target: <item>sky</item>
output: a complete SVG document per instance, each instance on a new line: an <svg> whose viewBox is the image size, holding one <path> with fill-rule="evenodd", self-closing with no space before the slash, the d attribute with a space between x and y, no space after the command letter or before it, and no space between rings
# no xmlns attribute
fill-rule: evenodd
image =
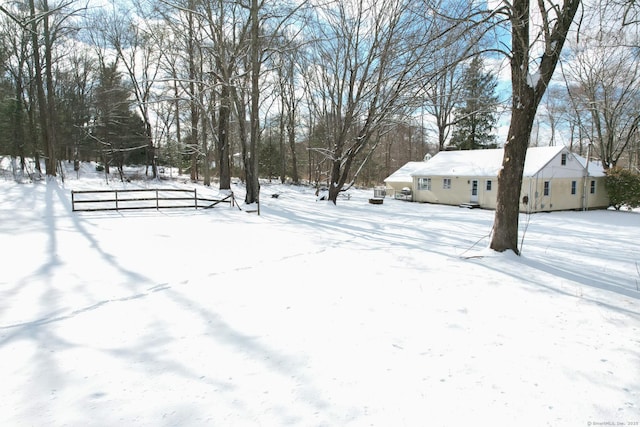
<svg viewBox="0 0 640 427"><path fill-rule="evenodd" d="M0 278L0 425L171 426L441 426L460 425L537 426L636 425L640 420L640 277L637 238L640 227L640 211L555 212L521 217L522 256L487 250L493 219L493 211L407 202L385 198L382 205L368 204L372 189L354 189L336 205L317 200L313 188L263 182L261 215L226 205L208 209L183 209L110 212L71 212L71 189L154 188L194 188L204 197L218 197L218 189L190 183L187 177L159 181L105 182L92 165L84 165L78 177L70 170L63 181L15 183L5 160L0 163L0 257L3 261ZM238 200L243 200L243 185L233 186Z"/></svg>

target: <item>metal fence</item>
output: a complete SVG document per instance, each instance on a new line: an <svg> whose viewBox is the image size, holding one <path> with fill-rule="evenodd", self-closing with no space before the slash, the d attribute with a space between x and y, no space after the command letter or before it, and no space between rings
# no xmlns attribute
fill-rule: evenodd
<svg viewBox="0 0 640 427"><path fill-rule="evenodd" d="M227 203L231 206L235 206L235 199L232 192L218 199L199 197L196 189L117 189L112 190L83 190L71 192L72 204L72 211L110 211L151 209L192 208L211 208L221 203Z"/></svg>

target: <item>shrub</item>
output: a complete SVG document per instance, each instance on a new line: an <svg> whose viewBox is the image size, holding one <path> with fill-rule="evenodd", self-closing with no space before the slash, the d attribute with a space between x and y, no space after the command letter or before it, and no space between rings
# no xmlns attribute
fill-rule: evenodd
<svg viewBox="0 0 640 427"><path fill-rule="evenodd" d="M625 169L616 167L607 171L607 175L605 183L609 197L610 205L617 210L624 206L630 208L635 208L640 206L640 175Z"/></svg>

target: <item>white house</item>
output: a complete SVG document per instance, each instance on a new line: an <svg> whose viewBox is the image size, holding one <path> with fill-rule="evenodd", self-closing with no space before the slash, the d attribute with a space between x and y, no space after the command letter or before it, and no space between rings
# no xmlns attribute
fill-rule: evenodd
<svg viewBox="0 0 640 427"><path fill-rule="evenodd" d="M411 162L385 180L387 187L393 191L399 182L409 182L414 201L495 209L497 194L497 176L502 167L503 149L442 151L426 162ZM605 175L601 165L590 161L588 167L585 159L572 153L564 146L552 147L532 147L527 150L520 201L520 210L524 212L533 212L606 208L610 205L604 183ZM411 181L406 181L407 174L411 177Z"/></svg>

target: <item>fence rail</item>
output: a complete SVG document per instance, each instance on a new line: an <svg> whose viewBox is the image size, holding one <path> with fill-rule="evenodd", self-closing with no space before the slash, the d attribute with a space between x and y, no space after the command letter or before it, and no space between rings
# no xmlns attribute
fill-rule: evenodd
<svg viewBox="0 0 640 427"><path fill-rule="evenodd" d="M229 203L232 208L235 204L235 199L232 192L219 199L199 197L196 189L189 190L185 189L116 189L112 190L85 190L71 191L72 203L72 211L110 211L151 209L194 208L211 208L221 203Z"/></svg>

